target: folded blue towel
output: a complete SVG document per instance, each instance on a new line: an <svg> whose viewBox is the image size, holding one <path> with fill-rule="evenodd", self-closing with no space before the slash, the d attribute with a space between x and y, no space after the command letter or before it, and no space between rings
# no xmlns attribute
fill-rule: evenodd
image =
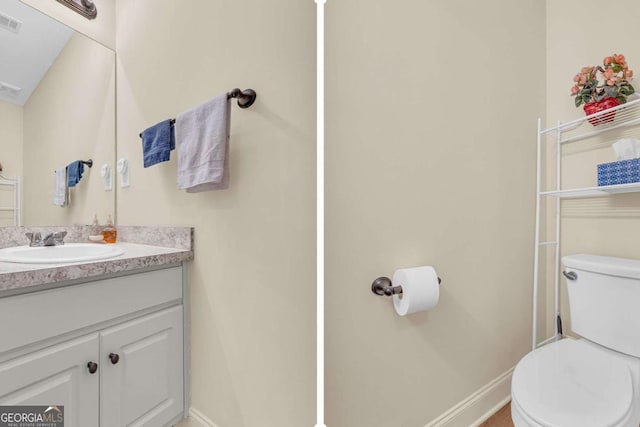
<svg viewBox="0 0 640 427"><path fill-rule="evenodd" d="M67 173L68 187L75 187L82 177L82 175L84 172L84 164L80 160L70 163L67 167Z"/></svg>
<svg viewBox="0 0 640 427"><path fill-rule="evenodd" d="M142 139L144 166L146 168L158 163L170 160L170 152L175 149L175 140L174 125L172 120L168 119L144 130L141 135Z"/></svg>

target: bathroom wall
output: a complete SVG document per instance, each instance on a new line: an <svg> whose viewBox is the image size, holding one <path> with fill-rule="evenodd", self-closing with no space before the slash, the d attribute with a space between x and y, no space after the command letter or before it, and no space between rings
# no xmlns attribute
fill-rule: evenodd
<svg viewBox="0 0 640 427"><path fill-rule="evenodd" d="M75 33L24 106L24 131L23 148L24 162L23 175L24 189L23 193L24 223L30 225L65 225L90 223L97 213L102 223L106 222L107 214L114 214L115 202L115 191L105 192L100 174L101 166L106 163L114 167L115 153L115 57L114 52L86 37ZM86 167L81 181L71 192L71 206L63 208L53 205L54 170L67 165L75 160L86 160L92 158L95 166L90 169Z"/></svg>
<svg viewBox="0 0 640 427"><path fill-rule="evenodd" d="M585 116L582 107L575 108L573 97L569 94L574 75L584 66L601 65L604 57L616 53L624 53L629 65L636 73L640 72L640 45L636 42L640 36L640 29L625 17L640 17L640 2L629 0L616 1L615 10L621 16L605 30L609 17L609 12L602 9L602 4L594 0L570 0L560 2L547 0L547 110L548 122L545 127L554 126L557 120L568 121ZM568 200L562 202L562 254L591 253L603 255L633 258L639 258L637 242L640 238L640 195L636 193L596 199ZM616 160L610 145L619 138L626 137L640 138L640 129L633 129L579 143L568 144L563 150L565 161L562 176L566 188L597 185L596 164ZM567 332L570 327L565 283L561 280L563 318ZM548 173L549 184L555 183L555 175ZM636 79L633 83L636 91L640 90L640 82ZM586 121L582 127L592 127ZM553 142L547 144L553 150Z"/></svg>
<svg viewBox="0 0 640 427"><path fill-rule="evenodd" d="M22 155L23 123L23 108L0 100L0 160L3 170L0 174L8 178L22 175L22 164L23 160ZM0 207L13 206L13 187L0 186ZM0 211L0 226L14 225L13 212L5 211Z"/></svg>
<svg viewBox="0 0 640 427"><path fill-rule="evenodd" d="M251 427L296 427L315 424L315 294L316 290L315 255L315 104L315 3L296 0L190 1L188 8L181 2L165 0L117 1L118 103L118 157L130 160L131 187L118 190L118 223L123 224L195 226L195 261L190 265L192 380L192 416L188 426ZM175 115L234 87L254 88L259 96L251 109L241 110L233 101L231 131L231 181L229 190L191 194L176 189L176 152L170 162L143 169L139 133L146 127Z"/></svg>
<svg viewBox="0 0 640 427"><path fill-rule="evenodd" d="M69 8L54 0L21 0L22 2L31 6L39 10L78 31L92 38L110 48L115 50L115 0L94 0L98 11L97 17L91 21Z"/></svg>
<svg viewBox="0 0 640 427"><path fill-rule="evenodd" d="M496 0L480 2L374 2L355 0L327 3L326 166L327 207L326 212L326 389L328 427L468 426L509 396L509 371L531 347L531 293L534 227L536 118L545 115L545 9L544 2ZM378 276L392 276L396 268L433 264L442 279L440 302L434 310L405 317L396 316L391 300L371 294L370 283Z"/></svg>

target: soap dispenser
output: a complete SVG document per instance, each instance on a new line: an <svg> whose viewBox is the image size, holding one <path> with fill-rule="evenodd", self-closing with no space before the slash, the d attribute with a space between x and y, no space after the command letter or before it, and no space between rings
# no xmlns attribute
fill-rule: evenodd
<svg viewBox="0 0 640 427"><path fill-rule="evenodd" d="M105 226L102 230L102 235L105 243L116 243L117 237L117 231L113 223L112 216L108 215L107 222Z"/></svg>
<svg viewBox="0 0 640 427"><path fill-rule="evenodd" d="M93 222L89 228L89 235L88 237L90 241L95 242L103 242L104 240L102 233L102 227L100 226L97 214L96 215L95 213Z"/></svg>
<svg viewBox="0 0 640 427"><path fill-rule="evenodd" d="M97 215L98 214L94 214L94 217L91 228L90 229L90 234L92 235L96 235L101 234L101 229Z"/></svg>

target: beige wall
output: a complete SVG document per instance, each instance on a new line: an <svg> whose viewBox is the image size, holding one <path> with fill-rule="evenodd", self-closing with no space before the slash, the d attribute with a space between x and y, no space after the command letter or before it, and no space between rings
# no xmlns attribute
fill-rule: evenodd
<svg viewBox="0 0 640 427"><path fill-rule="evenodd" d="M582 107L575 108L573 97L568 94L573 83L573 77L585 65L601 65L604 57L614 53L624 53L632 70L640 73L640 47L636 41L640 31L635 25L617 24L609 37L601 37L599 29L602 25L602 14L594 12L593 8L600 4L595 0L568 0L559 2L547 0L547 100L549 127L558 120L568 121L585 116ZM640 15L640 3L632 0L622 0L616 3L616 8L630 18ZM637 79L633 86L640 89Z"/></svg>
<svg viewBox="0 0 640 427"><path fill-rule="evenodd" d="M101 166L106 163L114 167L115 159L115 58L114 52L76 32L24 106L24 223L28 225L63 225L91 223L95 213L103 224L109 214L115 214L115 191L105 192L100 174ZM95 166L91 169L86 167L81 181L71 192L71 206L62 208L53 205L54 170L67 165L75 160L86 160L92 158Z"/></svg>
<svg viewBox="0 0 640 427"><path fill-rule="evenodd" d="M513 367L530 348L535 174L536 118L545 113L545 10L543 2L496 0L480 2L375 2L358 0L327 3L326 168L327 205L326 298L327 361L326 370L327 425L332 427L423 426ZM372 295L369 284L378 276L392 276L395 268L433 264L443 280L439 305L432 311L404 317L396 316L390 300Z"/></svg>
<svg viewBox="0 0 640 427"><path fill-rule="evenodd" d="M78 31L92 38L110 48L115 50L115 0L96 0L95 3L98 10L98 14L96 18L92 20L86 18L55 0L21 0L22 2L31 6L39 10Z"/></svg>
<svg viewBox="0 0 640 427"><path fill-rule="evenodd" d="M548 127L555 125L557 120L567 121L585 116L582 107L575 109L573 97L568 96L573 77L584 65L601 65L603 57L616 53L624 53L630 66L636 73L640 72L640 46L637 42L640 36L640 28L623 21L615 25L608 37L602 37L603 13L595 12L603 6L595 0L570 0L566 1L547 1L547 97ZM562 203L562 254L588 253L633 258L640 258L637 242L640 238L640 197L637 193L599 199L569 200ZM566 188L597 185L596 163L615 161L614 151L609 146L620 137L640 138L640 128L630 130L568 145L564 149L563 182ZM616 10L628 17L640 17L640 3L632 0L625 0L616 3ZM565 324L570 327L565 284L562 280L562 301ZM636 91L640 89L639 79L633 82ZM555 175L549 172L549 181L554 181ZM584 122L583 127L591 128L590 124ZM554 149L552 143L547 146Z"/></svg>
<svg viewBox="0 0 640 427"><path fill-rule="evenodd" d="M315 120L315 3L296 0L192 1L187 8L180 2L165 0L119 0L117 4L118 93L118 157L131 161L131 188L118 189L118 223L124 224L195 226L195 259L190 268L192 365L192 407L221 427L296 427L315 424ZM139 132L146 127L177 114L234 87L253 88L259 93L255 105L244 111L233 105L231 131L231 187L225 191L190 194L176 189L176 152L170 162L143 169Z"/></svg>
<svg viewBox="0 0 640 427"><path fill-rule="evenodd" d="M0 101L0 163L2 164L3 170L0 174L7 178L11 178L22 175L23 160L22 155L23 123L23 108L4 101ZM13 206L14 187L0 186L0 207L6 207ZM13 212L5 211L0 211L0 225L5 226L14 225L14 219Z"/></svg>

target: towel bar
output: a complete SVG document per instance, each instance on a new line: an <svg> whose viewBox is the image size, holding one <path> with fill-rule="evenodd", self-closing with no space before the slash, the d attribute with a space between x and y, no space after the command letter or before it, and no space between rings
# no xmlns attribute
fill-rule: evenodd
<svg viewBox="0 0 640 427"><path fill-rule="evenodd" d="M90 168L92 168L93 164L93 160L91 159L89 159L85 161L83 160L79 160L82 164L86 165ZM55 171L54 172L55 174Z"/></svg>
<svg viewBox="0 0 640 427"><path fill-rule="evenodd" d="M248 89L242 90L238 88L234 88L229 92L227 92L227 99L236 98L238 99L237 103L239 107L244 109L248 108L253 105L257 97L257 93L252 89ZM175 124L176 118L170 119L171 124ZM142 133L140 133L138 137L142 138Z"/></svg>

